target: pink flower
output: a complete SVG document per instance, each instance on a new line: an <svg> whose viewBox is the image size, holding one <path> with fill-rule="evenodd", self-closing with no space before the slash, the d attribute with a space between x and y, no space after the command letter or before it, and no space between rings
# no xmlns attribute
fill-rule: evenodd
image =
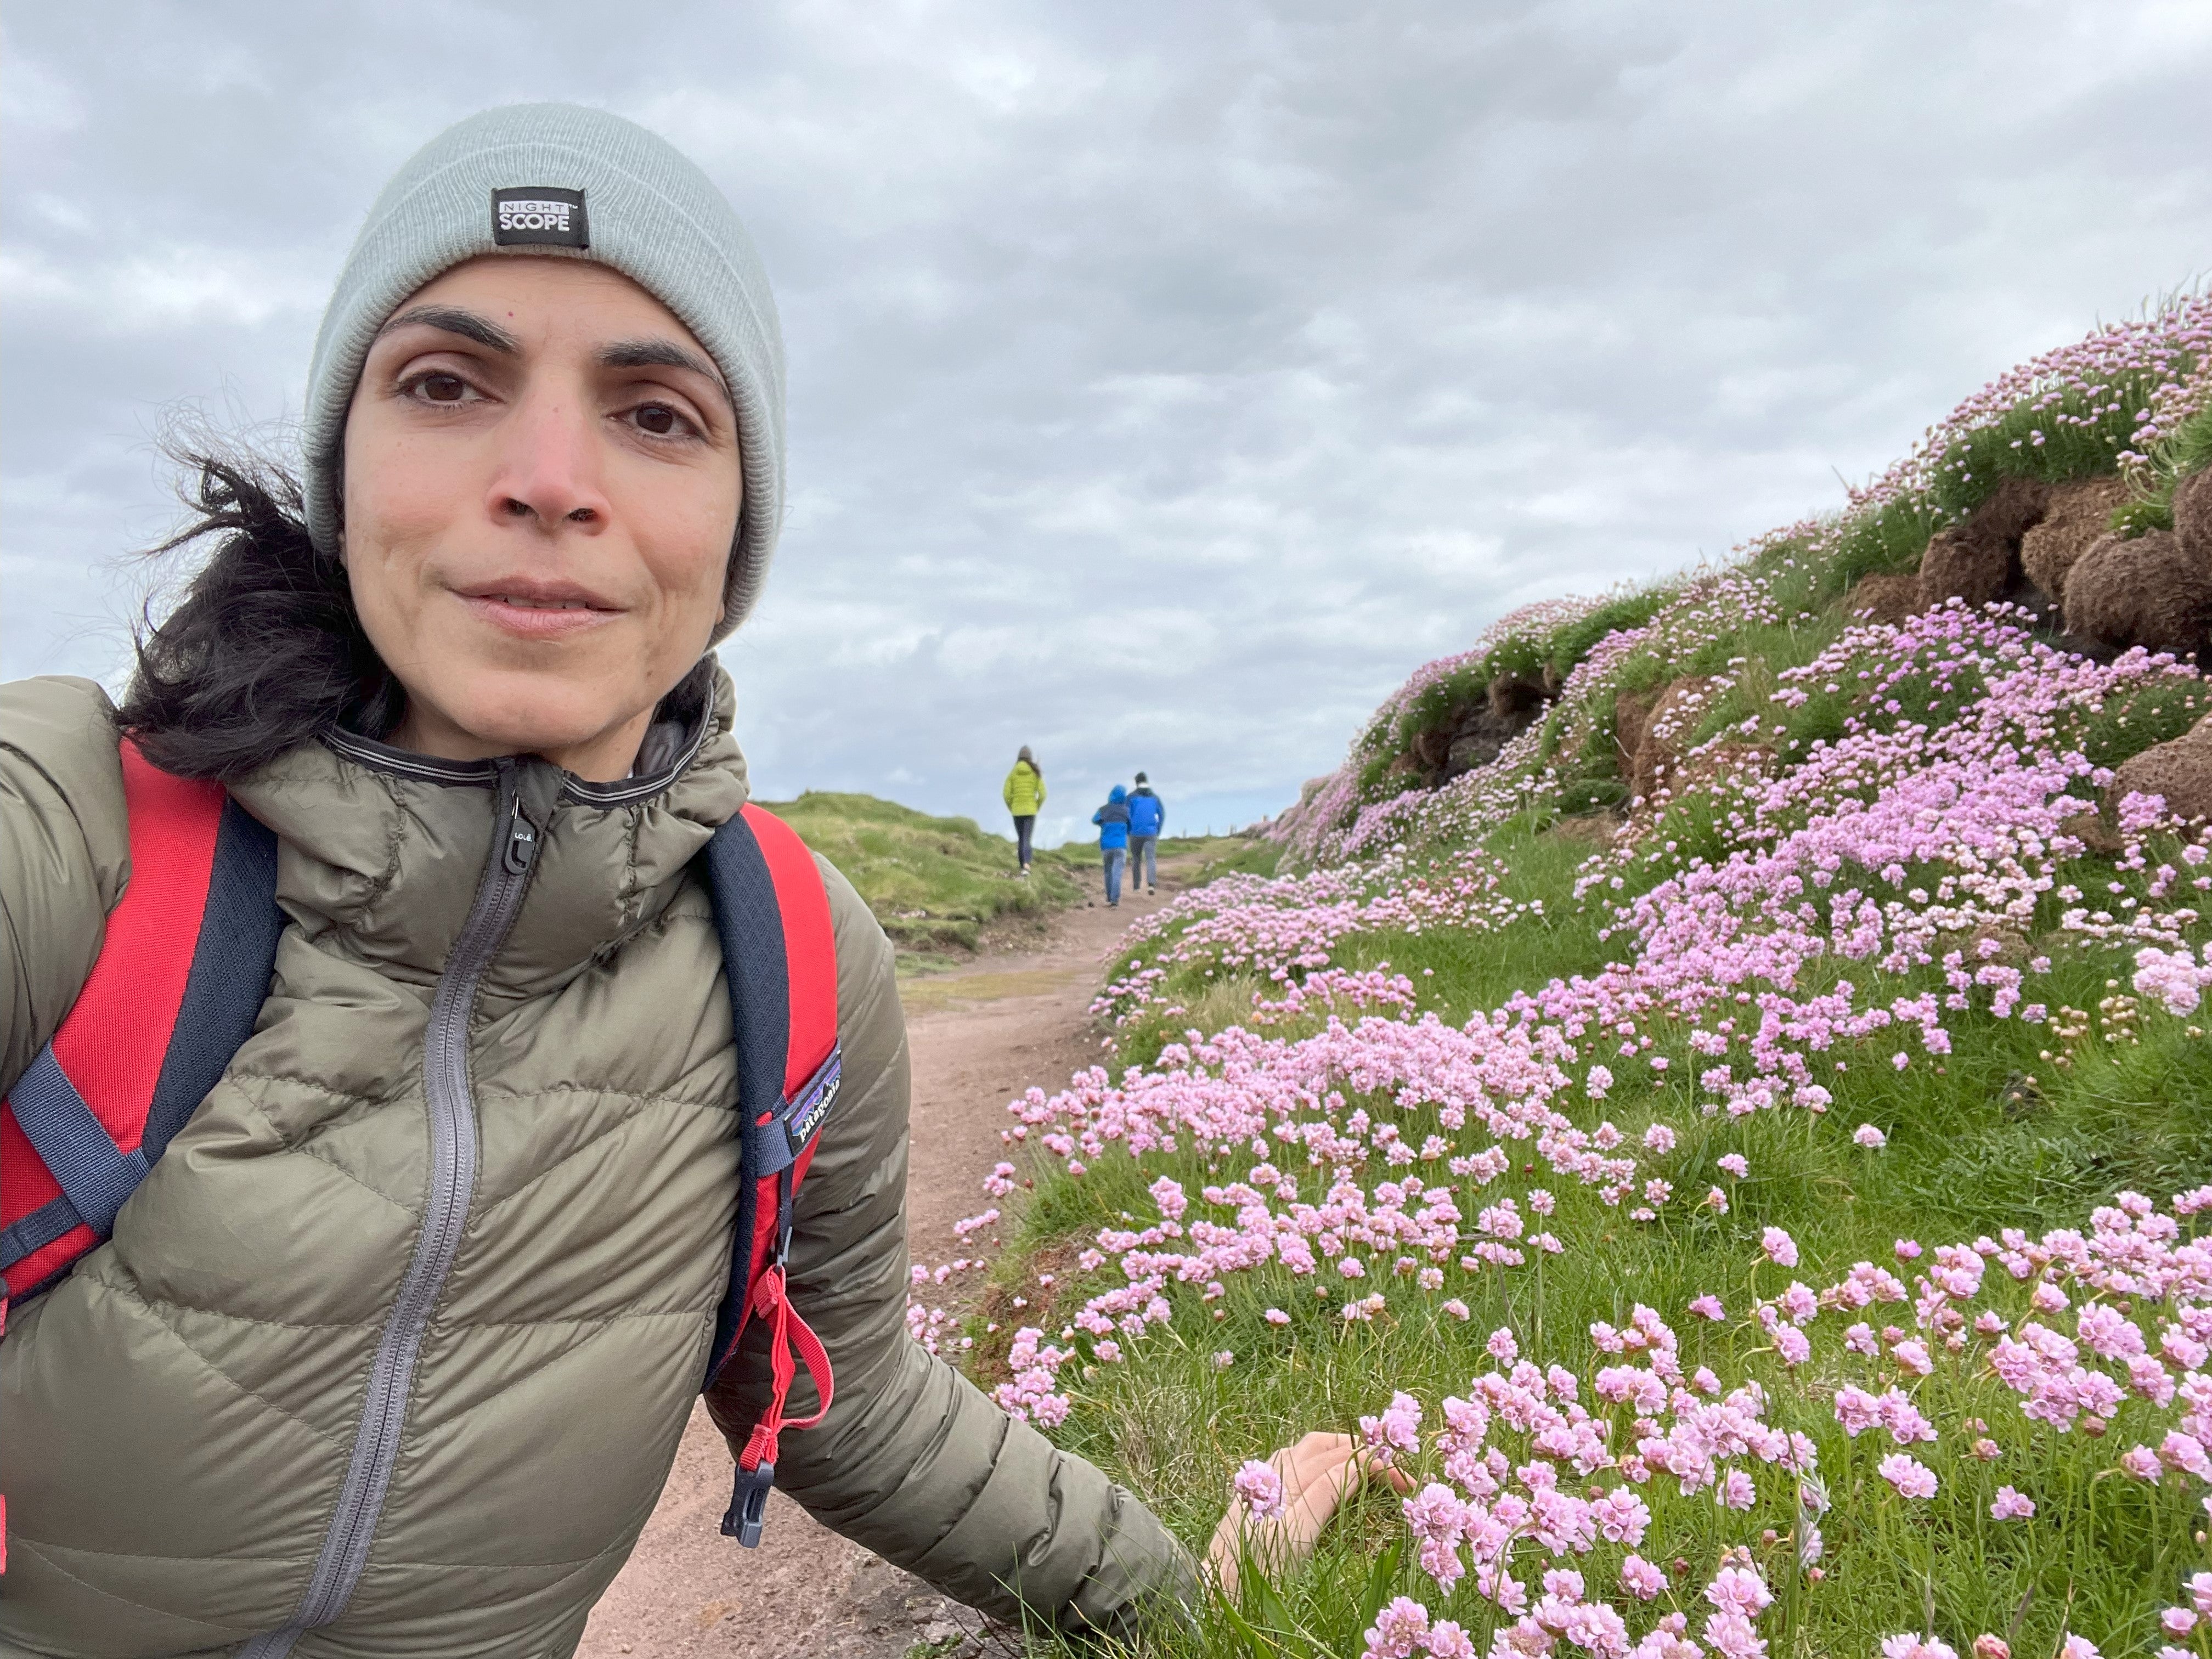
<svg viewBox="0 0 2212 1659"><path fill-rule="evenodd" d="M1240 1468L1232 1482L1233 1490L1254 1521L1270 1520L1284 1512L1285 1492L1281 1477L1270 1463L1256 1460L1247 1460Z"/></svg>
<svg viewBox="0 0 2212 1659"><path fill-rule="evenodd" d="M1764 1659L1768 1650L1766 1642L1758 1635L1750 1620L1740 1613L1723 1612L1708 1616L1703 1631L1707 1643L1727 1659Z"/></svg>
<svg viewBox="0 0 2212 1659"><path fill-rule="evenodd" d="M1748 1171L1747 1159L1741 1154L1734 1152L1721 1156L1717 1161L1717 1167L1724 1172L1738 1179L1747 1178Z"/></svg>
<svg viewBox="0 0 2212 1659"><path fill-rule="evenodd" d="M1270 1307L1265 1310L1262 1316L1266 1322L1278 1327L1289 1325L1291 1317L1285 1311L1279 1309Z"/></svg>
<svg viewBox="0 0 2212 1659"><path fill-rule="evenodd" d="M1379 1612L1376 1625L1365 1632L1364 1659L1409 1659L1429 1635L1429 1616L1425 1606L1407 1597L1399 1595Z"/></svg>
<svg viewBox="0 0 2212 1659"><path fill-rule="evenodd" d="M1501 1364L1510 1364L1518 1358L1519 1351L1517 1342L1510 1328L1501 1327L1492 1333L1486 1343L1486 1351Z"/></svg>
<svg viewBox="0 0 2212 1659"><path fill-rule="evenodd" d="M1690 1312L1705 1319L1717 1322L1725 1319L1725 1310L1719 1298L1710 1293L1702 1293L1687 1304Z"/></svg>
<svg viewBox="0 0 2212 1659"><path fill-rule="evenodd" d="M1852 1138L1856 1146L1871 1150L1878 1150L1886 1146L1887 1139L1884 1132L1874 1124L1863 1122L1854 1132Z"/></svg>
<svg viewBox="0 0 2212 1659"><path fill-rule="evenodd" d="M1957 1659L1956 1650L1936 1638L1901 1634L1883 1638L1881 1646L1881 1659Z"/></svg>
<svg viewBox="0 0 2212 1659"><path fill-rule="evenodd" d="M1932 1498L1938 1488L1937 1478L1934 1472L1911 1457L1901 1453L1894 1453L1884 1457L1877 1466L1879 1474L1905 1498L1921 1499Z"/></svg>
<svg viewBox="0 0 2212 1659"><path fill-rule="evenodd" d="M1796 1243L1788 1232L1778 1227L1770 1226L1763 1230L1761 1247L1767 1258L1777 1265L1792 1269L1799 1264L1799 1255Z"/></svg>
<svg viewBox="0 0 2212 1659"><path fill-rule="evenodd" d="M1734 1613L1753 1618L1771 1604L1774 1597L1760 1576L1753 1567L1727 1566L1721 1569L1705 1589L1705 1599L1723 1613Z"/></svg>
<svg viewBox="0 0 2212 1659"><path fill-rule="evenodd" d="M1630 1553L1625 1559L1620 1571L1620 1581L1623 1589L1642 1601L1649 1601L1656 1598L1667 1587L1666 1575L1662 1570L1634 1553Z"/></svg>
<svg viewBox="0 0 2212 1659"><path fill-rule="evenodd" d="M2036 1507L2033 1500L2021 1494L2008 1484L2000 1486L1989 1510L1992 1519L2001 1521L2031 1518L2036 1513Z"/></svg>
<svg viewBox="0 0 2212 1659"><path fill-rule="evenodd" d="M2154 1483L2161 1479L2164 1470L2157 1452L2148 1446L2138 1444L2122 1455L2118 1464L2122 1471L2137 1480Z"/></svg>

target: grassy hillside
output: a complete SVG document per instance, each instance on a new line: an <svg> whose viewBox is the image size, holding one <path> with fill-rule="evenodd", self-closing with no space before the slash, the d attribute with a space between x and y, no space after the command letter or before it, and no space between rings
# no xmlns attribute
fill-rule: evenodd
<svg viewBox="0 0 2212 1659"><path fill-rule="evenodd" d="M2176 483L2212 461L2212 304L2193 297L2001 377L1838 517L1777 532L1730 562L1644 592L1534 608L1409 680L1281 830L1292 874L1233 874L1182 899L1127 939L1102 1003L1115 1030L1110 1065L1012 1109L1027 1169L993 1178L994 1202L1031 1175L968 1361L1001 1401L1123 1479L1200 1547L1243 1462L1317 1426L1358 1434L1413 1479L1411 1500L1371 1492L1335 1525L1311 1563L1260 1572L1146 1651L1205 1656L1923 1656L2212 1655L2212 1049L2201 1000L2212 984L2212 831L2114 783L2114 769L2212 714L2212 690L2194 664L2136 649L2081 654L2039 596L1874 606L1869 577L1905 577L1939 531L1972 539L2002 480L2123 479L2114 524L2137 534L2172 522Z"/></svg>
<svg viewBox="0 0 2212 1659"><path fill-rule="evenodd" d="M1085 896L1076 875L1090 875L1096 856L1081 847L1037 852L1030 879L1018 879L1013 843L985 832L969 817L934 817L869 795L808 791L793 801L761 803L794 827L811 848L830 859L854 884L902 952L923 956L975 949L984 926L1004 918L1042 917Z"/></svg>

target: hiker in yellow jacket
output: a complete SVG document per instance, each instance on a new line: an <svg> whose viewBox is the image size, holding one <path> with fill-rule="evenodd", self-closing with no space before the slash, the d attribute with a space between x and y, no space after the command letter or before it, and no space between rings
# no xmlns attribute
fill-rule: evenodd
<svg viewBox="0 0 2212 1659"><path fill-rule="evenodd" d="M1046 786L1029 745L1020 748L1016 763L1006 776L1002 789L1003 799L1014 821L1020 876L1028 877L1032 856L1032 835L1036 815L1046 799Z"/></svg>

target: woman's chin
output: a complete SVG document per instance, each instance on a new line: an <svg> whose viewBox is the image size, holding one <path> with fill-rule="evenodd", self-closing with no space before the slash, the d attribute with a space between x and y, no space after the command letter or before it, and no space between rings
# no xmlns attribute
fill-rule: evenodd
<svg viewBox="0 0 2212 1659"><path fill-rule="evenodd" d="M507 673L489 674L480 680L449 690L439 687L443 722L457 728L480 755L534 754L556 758L599 744L637 718L636 698L599 696L561 676Z"/></svg>

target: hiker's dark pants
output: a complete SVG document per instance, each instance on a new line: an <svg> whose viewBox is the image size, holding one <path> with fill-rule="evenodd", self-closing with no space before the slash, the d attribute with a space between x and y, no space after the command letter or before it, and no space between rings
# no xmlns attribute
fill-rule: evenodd
<svg viewBox="0 0 2212 1659"><path fill-rule="evenodd" d="M1128 876L1129 884L1133 891L1140 886L1157 887L1157 836L1140 836L1133 834L1130 840Z"/></svg>
<svg viewBox="0 0 2212 1659"><path fill-rule="evenodd" d="M1107 848L1102 849L1106 901L1110 905L1118 905L1121 895L1124 864L1127 850L1123 848Z"/></svg>
<svg viewBox="0 0 2212 1659"><path fill-rule="evenodd" d="M1035 815L1017 815L1012 817L1017 834L1018 856L1020 867L1026 869L1030 866L1032 855L1031 843L1035 820Z"/></svg>

